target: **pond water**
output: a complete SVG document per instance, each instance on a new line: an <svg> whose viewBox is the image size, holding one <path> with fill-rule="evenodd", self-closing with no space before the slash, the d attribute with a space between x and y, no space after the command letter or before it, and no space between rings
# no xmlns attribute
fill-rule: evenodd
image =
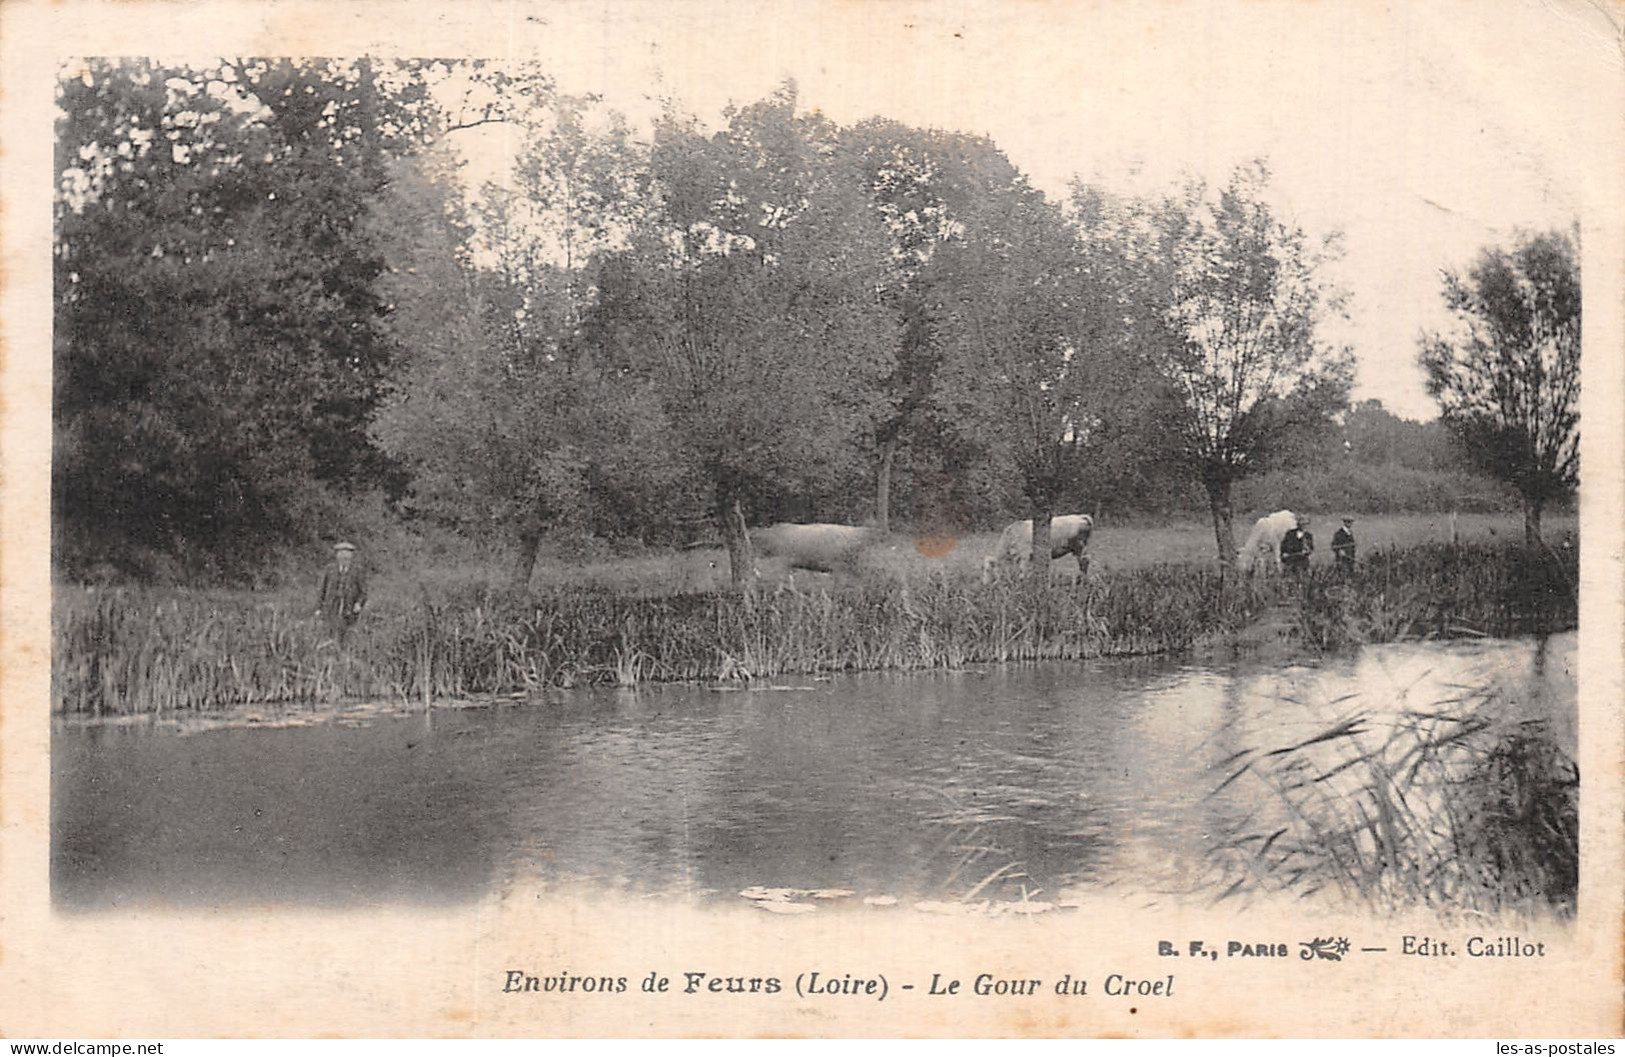
<svg viewBox="0 0 1625 1057"><path fill-rule="evenodd" d="M972 672L786 679L775 689L721 691L695 687L573 693L552 701L409 712L357 707L340 714L243 712L198 721L58 722L53 739L53 894L63 908L429 902L474 899L511 884L696 900L733 899L750 887L841 890L857 900L1057 899L1106 886L1148 889L1200 865L1215 837L1253 809L1241 782L1213 797L1231 755L1279 738L1284 744L1356 707L1379 713L1451 699L1467 688L1501 686L1505 709L1549 723L1571 756L1575 737L1574 635L1548 640L1386 646L1312 663L1117 661L1006 667Z"/></svg>

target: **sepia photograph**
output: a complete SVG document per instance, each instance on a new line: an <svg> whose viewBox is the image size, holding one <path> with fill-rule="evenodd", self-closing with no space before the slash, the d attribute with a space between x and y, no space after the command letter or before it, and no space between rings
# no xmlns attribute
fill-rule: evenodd
<svg viewBox="0 0 1625 1057"><path fill-rule="evenodd" d="M558 3L8 5L6 82L7 156L5 870L11 1036L412 1036L749 1035L1617 1037L1621 1026L1621 90L1621 8L1577 1L1431 5L1234 3Z"/></svg>

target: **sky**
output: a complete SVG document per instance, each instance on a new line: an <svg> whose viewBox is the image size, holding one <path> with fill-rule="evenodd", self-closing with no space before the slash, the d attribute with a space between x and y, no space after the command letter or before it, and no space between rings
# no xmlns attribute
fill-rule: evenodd
<svg viewBox="0 0 1625 1057"><path fill-rule="evenodd" d="M650 119L665 96L703 118L716 119L726 105L762 99L787 77L796 80L802 102L844 124L879 114L912 124L988 134L1044 191L1060 197L1075 176L1118 192L1161 192L1190 174L1222 183L1236 165L1259 156L1270 162L1275 207L1314 238L1340 231L1345 252L1329 276L1351 295L1347 318L1327 325L1325 338L1354 347L1358 365L1355 398L1377 398L1398 414L1425 419L1437 414L1415 361L1418 334L1450 323L1440 301L1440 269L1466 267L1484 246L1507 243L1519 229L1571 228L1614 182L1598 172L1592 150L1599 89L1618 92L1619 32L1608 11L1579 0L1407 4L1222 2L1110 3L841 3L816 4L582 3L493 5L483 41L503 39L503 58L537 58L565 92L593 92L637 122Z"/></svg>

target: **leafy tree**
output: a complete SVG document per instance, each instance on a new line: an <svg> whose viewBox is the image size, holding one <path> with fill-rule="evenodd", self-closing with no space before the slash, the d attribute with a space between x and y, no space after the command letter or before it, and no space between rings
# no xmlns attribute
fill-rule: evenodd
<svg viewBox="0 0 1625 1057"><path fill-rule="evenodd" d="M952 291L957 348L940 386L955 422L981 443L989 458L1011 468L1034 524L1034 569L1048 571L1049 523L1067 498L1077 499L1084 483L1131 448L1122 441L1132 432L1146 392L1135 355L1136 336L1123 260L1109 241L1084 241L1064 212L1027 187L987 197L957 243L941 251L947 278L940 288Z"/></svg>
<svg viewBox="0 0 1625 1057"><path fill-rule="evenodd" d="M536 92L531 107L509 109L506 117L532 146L519 157L510 182L485 187L472 207L462 204L454 174L445 165L398 184L404 190L390 212L408 223L400 250L418 266L394 277L399 301L417 306L396 316L413 350L396 397L380 422L379 436L415 471L414 507L478 536L498 531L516 544L515 582L529 583L546 531L618 534L642 531L641 513L669 500L677 470L661 435L664 420L647 394L604 371L584 330L596 295L595 256L623 237L640 206L647 163L617 118L599 115L583 100Z"/></svg>
<svg viewBox="0 0 1625 1057"><path fill-rule="evenodd" d="M1573 239L1556 231L1520 237L1511 249L1487 248L1467 273L1444 272L1444 301L1459 323L1456 333L1424 335L1419 358L1445 421L1488 472L1513 486L1523 499L1527 542L1539 541L1543 506L1573 489L1578 483L1581 300L1580 267Z"/></svg>
<svg viewBox="0 0 1625 1057"><path fill-rule="evenodd" d="M529 440L502 411L512 390L499 351L510 347L515 338L516 298L500 277L473 265L470 241L474 235L449 154L440 152L396 166L381 214L391 218L385 244L392 264L379 287L393 307L389 324L406 350L394 391L381 409L373 430L381 446L409 470L412 482L402 503L406 513L430 517L476 538L508 529L512 519L511 501L519 489L503 450Z"/></svg>
<svg viewBox="0 0 1625 1057"><path fill-rule="evenodd" d="M1341 311L1342 295L1319 278L1316 271L1336 253L1334 240L1314 246L1301 230L1278 219L1264 200L1269 174L1261 162L1239 169L1215 198L1201 182L1152 207L1137 223L1146 299L1160 307L1164 334L1154 357L1157 372L1176 397L1168 423L1173 459L1205 489L1221 562L1235 555L1231 490L1236 481L1286 459L1345 405L1353 368L1349 350L1327 346L1316 331L1327 314Z"/></svg>
<svg viewBox="0 0 1625 1057"><path fill-rule="evenodd" d="M789 493L816 491L858 467L857 439L873 427L879 379L889 368L888 330L877 290L887 242L835 127L818 115L797 114L793 85L762 102L730 113L727 128L709 135L692 121L669 114L656 130L651 163L652 201L624 250L605 262L595 331L618 373L655 393L681 458L707 485L708 507L728 548L733 580L740 583L752 569L745 510Z"/></svg>
<svg viewBox="0 0 1625 1057"><path fill-rule="evenodd" d="M891 240L881 288L882 302L889 311L895 352L891 368L880 381L883 401L873 434L876 451L874 518L881 532L890 529L893 477L899 453L933 407L938 368L944 359L942 270L937 253L938 248L965 235L967 220L986 197L1020 187L1024 178L989 139L959 133L916 129L888 119L875 118L848 129L843 137L854 154L874 208Z"/></svg>
<svg viewBox="0 0 1625 1057"><path fill-rule="evenodd" d="M330 515L331 495L391 482L390 466L368 439L368 424L386 385L393 350L381 326L386 309L374 286L384 266L364 222L391 153L409 149L417 109L426 105L408 70L385 78L368 63L239 61L197 68L92 60L59 82L55 270L56 447L53 488L60 532L58 557L68 569L103 560L139 574L164 561L225 574L244 573L277 544L306 536Z"/></svg>

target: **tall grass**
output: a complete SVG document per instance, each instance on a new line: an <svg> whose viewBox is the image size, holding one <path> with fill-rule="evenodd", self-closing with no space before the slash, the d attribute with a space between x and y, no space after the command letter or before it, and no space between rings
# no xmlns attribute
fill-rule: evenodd
<svg viewBox="0 0 1625 1057"><path fill-rule="evenodd" d="M417 702L498 694L525 695L557 687L711 679L763 679L794 673L888 669L944 669L970 664L1171 652L1226 639L1273 607L1298 612L1304 644L1318 649L1400 633L1449 633L1456 627L1496 634L1573 623L1573 606L1555 593L1528 593L1534 573L1499 548L1463 546L1444 552L1395 553L1346 578L1318 575L1305 583L1243 580L1208 565L1160 565L1098 575L1080 584L1003 581L990 583L941 570L900 577L878 573L856 582L802 587L789 580L736 592L642 596L575 586L529 593L472 585L379 594L342 650L296 600L269 603L250 596L125 589L60 589L54 609L53 681L56 710L95 714L199 709L272 702L314 704L351 696Z"/></svg>
<svg viewBox="0 0 1625 1057"><path fill-rule="evenodd" d="M1375 642L1417 639L1550 633L1575 628L1578 617L1578 547L1530 549L1513 543L1496 546L1429 543L1407 548L1388 548L1344 573L1326 567L1301 584L1300 629L1306 645L1323 650Z"/></svg>
<svg viewBox="0 0 1625 1057"><path fill-rule="evenodd" d="M1228 772L1210 798L1250 804L1211 850L1226 897L1258 891L1285 891L1305 897L1328 891L1380 911L1425 906L1460 912L1572 913L1578 882L1578 768L1558 745L1545 720L1509 721L1493 689L1474 689L1425 709L1388 714L1357 708L1311 734L1282 745L1250 745L1223 762Z"/></svg>

